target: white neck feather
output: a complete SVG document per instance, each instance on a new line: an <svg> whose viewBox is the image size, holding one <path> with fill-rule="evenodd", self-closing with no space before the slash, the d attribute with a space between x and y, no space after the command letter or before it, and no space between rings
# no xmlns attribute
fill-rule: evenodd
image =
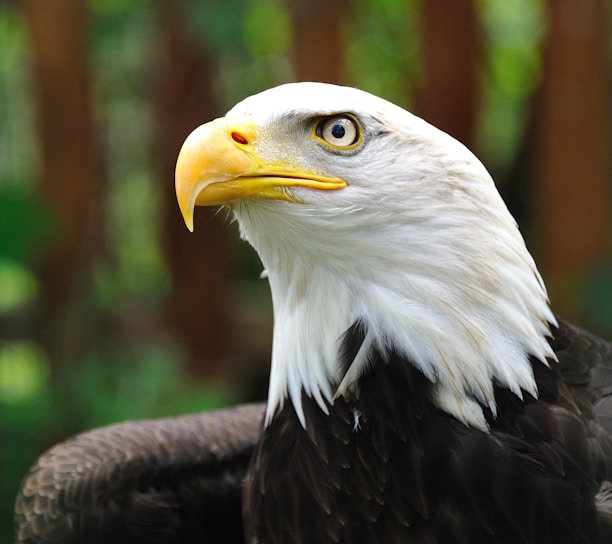
<svg viewBox="0 0 612 544"><path fill-rule="evenodd" d="M352 391L366 366L368 349L375 348L383 354L391 347L411 360L435 385L435 404L467 424L487 430L481 404L496 412L493 387L495 382L521 396L521 389L537 397L537 390L529 359L530 355L543 360L554 356L546 339L549 332L547 323L554 323L540 276L515 227L509 230L489 218L482 218L487 226L485 239L475 256L470 230L445 218L433 216L424 221L402 226L401 245L388 238L389 224L377 231L375 221L366 241L347 229L342 235L336 227L334 237L341 241L332 253L315 232L302 229L297 218L291 226L273 209L278 203L261 202L249 209L248 222L258 222L258 206L265 207L266 231L274 238L263 241L250 234L249 239L259 251L267 270L273 299L275 320L267 422L289 397L301 422L305 425L301 399L302 391L316 400L322 410L327 411L326 403L333 403L333 388L339 378L338 352L341 335L359 318L366 324L368 335L361 351L340 385L337 394L342 395ZM330 236L330 223L319 228L326 229L324 238ZM302 250L306 236L310 251ZM340 222L336 216L328 218L336 224Z"/></svg>
<svg viewBox="0 0 612 544"><path fill-rule="evenodd" d="M389 125L397 118L416 127L417 139L408 135L389 144L380 136L380 151L373 143L367 152L369 172L380 173L380 179L359 179L359 168L352 169L350 185L341 191L296 193L303 203L256 200L237 202L234 210L243 236L256 248L267 270L272 293L275 319L272 362L267 417L268 422L288 397L304 426L301 392L315 399L324 412L333 401L338 379L343 379L335 395L344 395L358 388L358 380L366 369L368 349L377 349L383 356L391 348L416 365L434 384L433 402L466 424L487 431L482 405L496 413L493 385L504 386L520 397L522 389L537 397L537 389L529 357L540 359L555 358L548 344L549 323L554 324L543 282L514 222L483 165L460 144L420 120L394 110ZM339 376L338 352L341 335L359 318L369 331L363 347L345 377ZM400 160L389 163L387 145L398 145L407 151Z"/></svg>

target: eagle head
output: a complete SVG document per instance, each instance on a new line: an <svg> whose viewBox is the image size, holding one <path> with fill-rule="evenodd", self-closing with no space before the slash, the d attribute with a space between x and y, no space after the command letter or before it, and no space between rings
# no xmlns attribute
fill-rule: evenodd
<svg viewBox="0 0 612 544"><path fill-rule="evenodd" d="M530 359L554 358L547 338L555 319L549 308L545 287L516 225L483 165L467 148L442 131L390 102L356 89L319 83L294 83L276 87L243 100L222 117L198 128L186 139L177 162L175 191L187 226L192 230L195 205L224 205L233 211L243 237L256 249L268 273L275 319L267 422L288 398L303 426L302 394L312 397L325 412L339 396L358 395L360 378L368 371L373 349L384 358L392 350L420 370L432 383L432 402L466 424L487 431L483 406L496 413L493 386L506 387L520 397L525 392L538 396ZM345 332L358 322L364 331L364 340L348 368L338 362Z"/></svg>

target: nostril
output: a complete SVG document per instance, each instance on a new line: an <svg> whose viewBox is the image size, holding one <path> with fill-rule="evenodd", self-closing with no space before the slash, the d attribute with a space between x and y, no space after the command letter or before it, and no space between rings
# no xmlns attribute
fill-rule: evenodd
<svg viewBox="0 0 612 544"><path fill-rule="evenodd" d="M247 138L242 134L238 132L233 131L232 133L231 131L231 138L236 142L240 144L247 144L248 142Z"/></svg>

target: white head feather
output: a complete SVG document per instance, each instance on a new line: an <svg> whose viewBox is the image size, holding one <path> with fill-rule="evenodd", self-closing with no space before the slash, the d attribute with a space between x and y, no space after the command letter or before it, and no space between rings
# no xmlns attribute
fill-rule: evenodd
<svg viewBox="0 0 612 544"><path fill-rule="evenodd" d="M339 380L338 352L341 335L359 318L367 327L367 339L335 394L344 395L355 389L366 367L368 350L377 349L383 354L391 348L404 355L434 383L434 403L468 425L487 430L482 405L496 411L492 385L499 384L521 397L521 389L538 396L529 356L543 360L554 356L547 341L548 323L554 323L543 282L516 226L485 168L471 152L453 138L397 106L360 90L317 83L296 83L275 88L243 100L226 117L250 117L260 126L255 149L266 160L288 160L321 174L342 178L349 186L339 191L294 190L301 203L259 199L236 202L233 206L243 236L256 248L267 270L272 293L275 321L267 421L288 397L304 425L301 391L314 398L324 411L334 400L334 386ZM332 151L314 138L308 124L313 118L338 113L351 113L363 127L363 144L353 151Z"/></svg>

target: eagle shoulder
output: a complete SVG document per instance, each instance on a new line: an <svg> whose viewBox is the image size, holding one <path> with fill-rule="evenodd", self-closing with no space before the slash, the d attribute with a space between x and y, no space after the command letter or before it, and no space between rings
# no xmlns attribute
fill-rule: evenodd
<svg viewBox="0 0 612 544"><path fill-rule="evenodd" d="M595 420L612 380L601 379L610 365L607 343L562 321L550 342L561 362L531 360L539 394L537 398L524 391L522 399L504 387L494 386L498 410L495 415L483 407L490 428L489 432L467 426L431 403L432 383L408 361L398 355L372 356L370 371L363 376L353 398L338 398L323 411L308 395L302 395L306 426L301 425L290 402L285 404L268 425L254 453L244 488L244 511L248 537L254 542L457 542L457 534L467 542L516 543L604 542L611 529L612 438ZM347 333L340 355L358 350L358 326Z"/></svg>
<svg viewBox="0 0 612 544"><path fill-rule="evenodd" d="M242 543L241 496L242 483L254 445L259 438L265 408L263 404L248 404L229 409L164 419L126 422L85 432L53 447L41 456L25 477L15 505L15 540L17 544L98 543L192 542L212 538L216 543Z"/></svg>

